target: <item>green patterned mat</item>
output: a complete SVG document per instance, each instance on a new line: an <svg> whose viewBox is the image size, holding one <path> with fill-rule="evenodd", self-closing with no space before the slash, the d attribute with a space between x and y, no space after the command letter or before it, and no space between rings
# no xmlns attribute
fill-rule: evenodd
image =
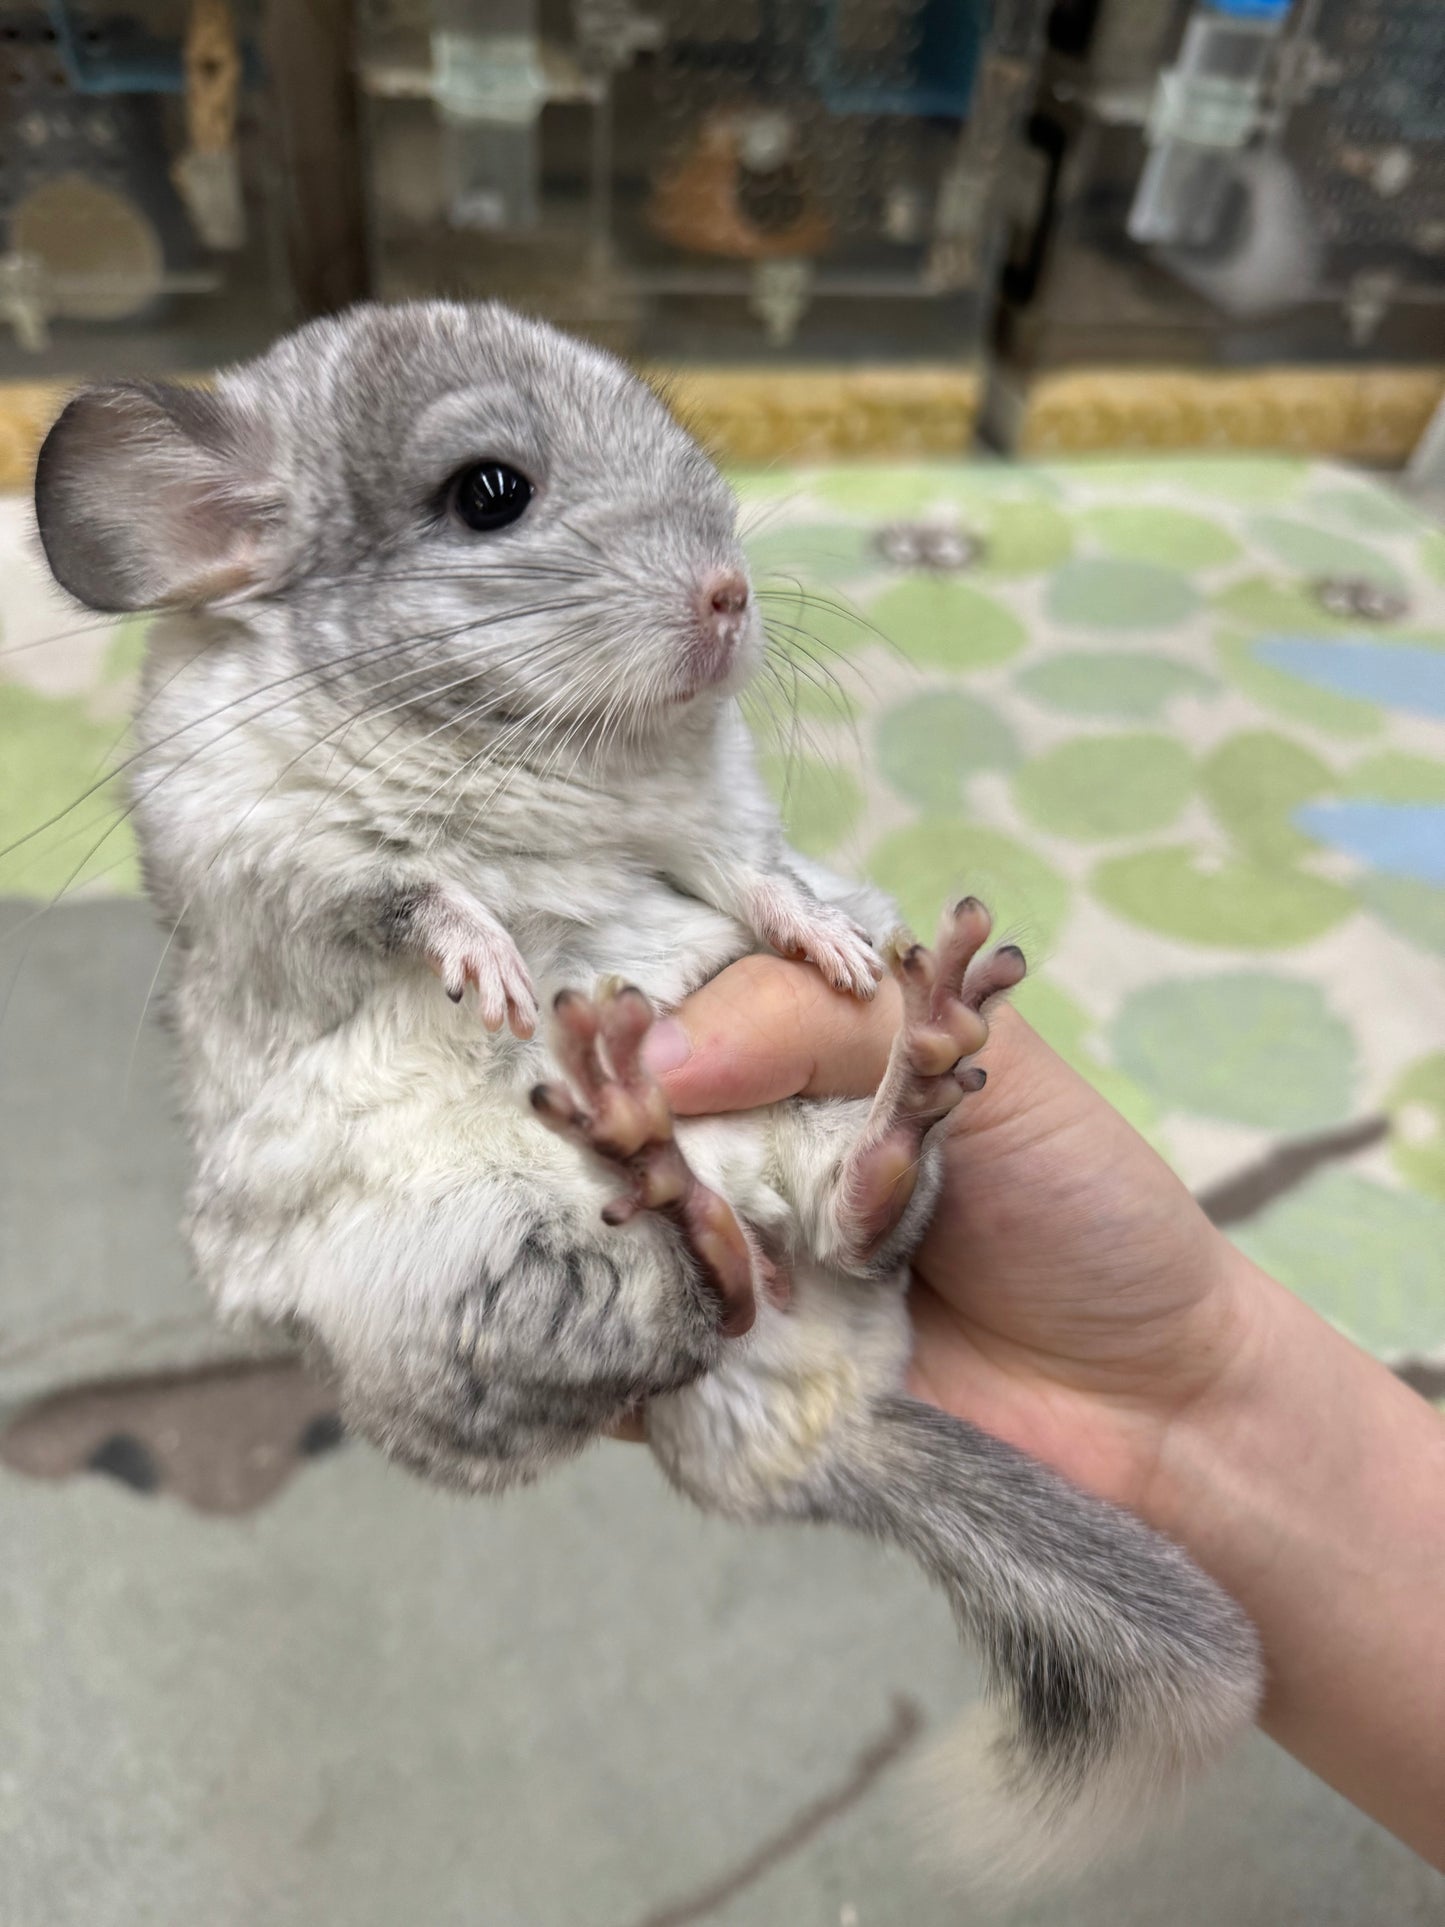
<svg viewBox="0 0 1445 1927"><path fill-rule="evenodd" d="M1445 1386L1445 538L1379 482L1323 464L1230 459L1213 462L1111 461L1044 467L837 468L740 476L755 568L784 657L760 698L768 767L803 848L887 885L922 930L960 884L985 896L1036 971L1018 999L1034 1022L1163 1149L1197 1190L1213 1189L1239 1243L1367 1344ZM143 625L80 628L42 592L17 503L0 504L0 835L6 843L86 790L121 733ZM33 895L136 889L135 863L122 828L87 856L114 816L103 795L0 863L0 892Z"/></svg>

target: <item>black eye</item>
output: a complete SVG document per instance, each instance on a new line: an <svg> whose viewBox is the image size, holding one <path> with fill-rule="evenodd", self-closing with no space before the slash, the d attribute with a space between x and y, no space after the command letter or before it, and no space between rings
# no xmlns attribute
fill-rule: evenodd
<svg viewBox="0 0 1445 1927"><path fill-rule="evenodd" d="M532 484L518 470L500 461L485 460L461 472L452 484L451 501L455 513L467 527L477 532L494 532L515 523L526 510L534 494Z"/></svg>

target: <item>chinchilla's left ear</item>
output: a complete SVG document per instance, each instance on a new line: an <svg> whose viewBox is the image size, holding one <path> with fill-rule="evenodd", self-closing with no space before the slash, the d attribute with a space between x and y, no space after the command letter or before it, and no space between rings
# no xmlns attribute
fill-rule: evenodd
<svg viewBox="0 0 1445 1927"><path fill-rule="evenodd" d="M86 389L71 400L45 438L36 468L35 503L40 538L54 577L77 599L98 611L119 612L162 606L193 606L244 595L264 586L275 568L282 508L268 479L268 440L264 424L219 394L177 385L126 382Z"/></svg>

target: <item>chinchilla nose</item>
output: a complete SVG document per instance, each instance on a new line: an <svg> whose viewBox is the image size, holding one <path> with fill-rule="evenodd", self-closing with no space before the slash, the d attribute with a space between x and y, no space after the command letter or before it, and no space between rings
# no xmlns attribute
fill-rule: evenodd
<svg viewBox="0 0 1445 1927"><path fill-rule="evenodd" d="M698 596L698 613L704 624L721 628L732 627L749 606L749 588L746 578L737 570L718 572L707 578L701 586Z"/></svg>

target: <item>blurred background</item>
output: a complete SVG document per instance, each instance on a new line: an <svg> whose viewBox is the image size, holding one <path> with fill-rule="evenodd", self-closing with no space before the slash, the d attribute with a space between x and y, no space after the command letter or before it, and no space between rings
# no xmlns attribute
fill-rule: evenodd
<svg viewBox="0 0 1445 1927"><path fill-rule="evenodd" d="M154 1006L164 943L143 900L116 776L146 621L86 621L47 587L27 515L35 449L70 387L97 374L204 376L299 321L364 297L499 297L605 343L656 377L738 486L754 571L796 589L776 628L788 671L754 715L765 767L801 848L885 884L921 926L960 883L985 895L1034 963L1021 1007L1171 1160L1232 1238L1430 1397L1445 1400L1445 14L1439 0L179 0L175 0L0 2L0 1538L0 1927L481 1924L485 1927L925 1927L991 1916L918 1865L902 1818L908 1764L973 1690L942 1605L882 1554L833 1536L745 1533L685 1513L638 1452L607 1446L534 1494L470 1505L429 1492L342 1435L328 1387L216 1328L187 1273L177 1231L185 1169ZM1019 1927L1445 1922L1445 1882L1260 1740L1141 1858L1005 1916Z"/></svg>
<svg viewBox="0 0 1445 1927"><path fill-rule="evenodd" d="M1445 269L1445 22L1431 0L659 0L152 0L136 5L10 3L0 8L0 325L0 371L19 383L114 367L204 368L262 345L283 324L363 296L500 295L642 359L689 370L714 440L738 460L848 453L958 453L981 431L992 447L1027 452L1144 446L1280 447L1401 462L1438 400ZM843 370L874 373L872 384L819 385Z"/></svg>

